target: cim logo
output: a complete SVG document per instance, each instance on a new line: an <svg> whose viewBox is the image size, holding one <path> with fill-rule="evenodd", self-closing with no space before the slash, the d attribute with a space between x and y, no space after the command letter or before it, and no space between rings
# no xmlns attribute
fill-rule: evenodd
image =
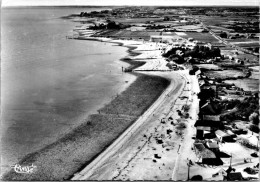
<svg viewBox="0 0 260 182"><path fill-rule="evenodd" d="M18 164L16 164L13 166L10 167L13 168L16 173L19 173L30 174L34 172L32 171L36 168L38 168L32 164L31 166L22 166Z"/></svg>

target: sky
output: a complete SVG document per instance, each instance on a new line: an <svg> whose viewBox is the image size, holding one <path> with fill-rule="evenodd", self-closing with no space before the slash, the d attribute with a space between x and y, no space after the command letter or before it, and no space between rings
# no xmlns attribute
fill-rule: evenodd
<svg viewBox="0 0 260 182"><path fill-rule="evenodd" d="M62 6L67 5L65 6L74 5L91 5L89 6L98 5L104 5L102 6L111 5L146 5L173 6L182 6L180 5L186 6L190 5L201 6L223 5L249 6L259 6L259 0L2 0L2 5L3 7L8 6L55 6L60 5Z"/></svg>

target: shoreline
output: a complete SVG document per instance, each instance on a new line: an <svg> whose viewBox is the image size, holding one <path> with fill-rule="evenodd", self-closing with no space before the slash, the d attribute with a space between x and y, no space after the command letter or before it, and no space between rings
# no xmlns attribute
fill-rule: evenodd
<svg viewBox="0 0 260 182"><path fill-rule="evenodd" d="M182 105L185 103L180 96L187 96L187 101L187 102L192 104L190 112L192 119L187 123L188 127L184 131L183 136L186 141L193 131L192 125L195 121L197 116L197 96L192 94L190 89L194 86L197 88L193 92L199 92L198 83L194 77L190 77L187 71L180 71L169 74L169 72L162 72L160 75L172 80L171 84L155 103L153 104L154 108L149 108L146 113L135 122L135 128L126 132L120 136L115 143L111 146L94 161L79 173L75 174L72 180L171 180L172 174L179 158L175 153L177 153L179 144L183 144L183 138L176 134L178 126L178 115L177 110L182 110ZM158 159L154 162L152 155L156 153L163 158ZM166 137L165 134L169 130L173 131L170 138ZM162 146L158 145L158 140L161 136L164 144ZM162 124L161 122L161 118L165 118L166 123ZM168 120L166 119L173 116L174 120ZM182 150L188 148L184 146L180 149ZM155 72L151 75L158 75ZM163 170L163 174L159 173ZM172 122L176 123L173 126ZM190 82L192 84L186 84Z"/></svg>
<svg viewBox="0 0 260 182"><path fill-rule="evenodd" d="M184 135L185 140L193 133L193 129L190 123L194 123L197 116L197 101L193 102L193 99L196 100L196 95L192 96L190 84L186 84L193 80L192 83L197 89L198 85L198 80L188 75L188 71L168 72L164 72L163 67L159 65L158 70L163 72L144 72L148 75L154 75L163 77L171 81L170 85L155 103L125 132L92 162L72 178L72 180L159 180L171 180L175 173L177 164L180 156L173 153L178 152L177 147L184 140L174 132L169 138L173 137L176 140L172 143L167 140L168 144L167 150L172 152L165 154L165 149L158 147L157 139L158 135L162 135L171 128L171 131L176 131L176 125L172 128L172 124L168 121L164 126L160 126L160 119L163 117L169 117L178 118L176 109L182 110L183 100L178 98L181 94L192 100L190 101L186 100L192 104L191 114L192 118ZM136 59L146 60L147 64L143 65L145 71L148 66L157 67L155 59L150 58L153 51L147 51L151 53L142 55ZM166 155L163 160L163 167L161 162L154 162L150 156L154 149L161 155ZM161 176L159 173L162 168L166 168ZM181 150L187 149L187 147L181 147ZM194 92L199 92L199 87L198 89ZM147 165L152 167L146 168ZM188 132L189 136L185 136ZM151 70L156 71L157 69L153 69Z"/></svg>
<svg viewBox="0 0 260 182"><path fill-rule="evenodd" d="M45 159L46 158L49 159L46 154L47 153L52 150L54 150L50 153L55 153L58 157L57 151L59 150L63 150L62 147L66 147L67 146L62 146L71 141L75 146L76 142L72 137L74 136L73 133L77 132L84 125L89 125L89 121L88 121L75 128L70 132L65 135L59 139L37 151L34 152L26 155L22 160L20 160L19 164L22 164L37 163L37 159L39 160L45 161L44 157L41 157L41 155L46 155ZM41 177L37 178L37 176L42 176L46 177L42 179L46 179L50 180L51 179L55 180L68 179L77 171L78 171L88 163L98 156L105 148L110 145L110 143L114 141L114 138L112 141L105 146L101 145L103 146L103 150L93 155L91 159L87 160L81 160L84 161L88 161L86 162L81 162L80 167L78 164L77 166L77 170L75 170L70 174L66 174L66 176L65 177L61 175L60 178L53 178L50 174L40 175L45 172L43 172L37 173L39 174L33 177L29 177L30 180L42 180ZM158 76L152 76L140 74L132 73L130 74L139 75L135 81L124 91L118 96L120 96L121 95L128 90L132 85L132 88L134 84L138 87L140 87L136 84L138 77L142 81L147 80L149 77L151 83L154 78L165 81L168 80ZM3 175L3 179L4 179L11 180L9 179L23 180L28 179L26 176L19 174L14 173L13 171L10 171ZM163 89L161 89L151 101L151 103L147 105L141 113L141 114L147 110L154 101L160 96L163 91L167 88L168 84L166 84ZM134 67L138 67L141 63L138 61L128 60L124 60L125 58L125 57L120 59L120 61L128 62L130 68L132 66ZM130 56L131 52L131 51L135 49L135 47L126 46L121 43L117 42L110 42L116 44L119 46L123 46L128 48L127 52ZM112 103L112 102L117 99L113 99L112 101L108 103L108 105ZM133 66L133 62L139 63ZM133 118L135 119L131 121L132 123L138 118ZM54 148L57 147L58 145L58 148L56 152ZM101 109L105 107L107 106L103 106ZM95 114L92 115L95 117ZM92 116L91 114L89 118ZM145 63L144 61L142 64ZM44 166L40 166L43 167L44 169ZM78 163L80 163L79 160ZM153 78L152 80L150 79Z"/></svg>

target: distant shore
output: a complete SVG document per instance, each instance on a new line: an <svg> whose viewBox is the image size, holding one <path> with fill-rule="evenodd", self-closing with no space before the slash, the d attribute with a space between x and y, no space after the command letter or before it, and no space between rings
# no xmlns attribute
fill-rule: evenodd
<svg viewBox="0 0 260 182"><path fill-rule="evenodd" d="M21 165L33 165L37 166L37 170L29 175L16 173L12 170L7 173L3 176L3 180L65 180L71 178L71 176L84 167L102 152L107 147L139 117L146 111L149 107L161 94L169 84L168 80L164 78L156 76L151 76L133 73L137 76L137 79L123 92L116 97L116 98L99 110L99 114L90 115L83 124L77 127L57 141L37 151L27 155L18 163ZM130 68L135 68L145 63L124 59L120 59L130 64ZM128 47L128 52L131 52L132 47ZM120 43L112 42L120 45Z"/></svg>

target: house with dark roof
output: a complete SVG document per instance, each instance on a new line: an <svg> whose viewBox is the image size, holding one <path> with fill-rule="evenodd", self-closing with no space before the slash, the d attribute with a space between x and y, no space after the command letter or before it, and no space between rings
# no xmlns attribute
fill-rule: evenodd
<svg viewBox="0 0 260 182"><path fill-rule="evenodd" d="M218 114L217 107L218 109L218 105L217 104L212 102L213 101L208 101L203 105L202 105L200 109L200 113L204 115L216 115Z"/></svg>
<svg viewBox="0 0 260 182"><path fill-rule="evenodd" d="M196 128L196 138L203 139L204 137L204 131L214 132L215 131L221 128L223 128L223 123L221 121L217 121L203 120L197 120L194 125Z"/></svg>
<svg viewBox="0 0 260 182"><path fill-rule="evenodd" d="M211 165L222 165L223 163L223 162L220 158L216 157L215 153L205 147L204 144L200 143L194 143L194 147L195 153L198 158L198 161L201 161L202 164Z"/></svg>
<svg viewBox="0 0 260 182"><path fill-rule="evenodd" d="M203 159L208 158L216 158L216 155L211 151L206 148L205 147L203 143L194 143L194 147L195 153L196 154L198 158L203 158L201 159L205 158Z"/></svg>
<svg viewBox="0 0 260 182"><path fill-rule="evenodd" d="M226 178L228 182L229 181L240 181L244 179L241 173L242 172L232 172L228 174Z"/></svg>

